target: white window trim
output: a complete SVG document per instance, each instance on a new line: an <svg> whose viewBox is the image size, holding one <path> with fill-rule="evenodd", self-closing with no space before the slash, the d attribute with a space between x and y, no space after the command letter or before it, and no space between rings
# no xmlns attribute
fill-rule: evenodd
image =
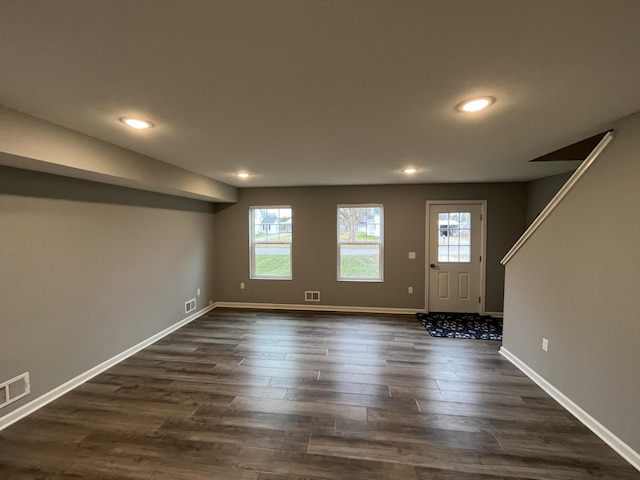
<svg viewBox="0 0 640 480"><path fill-rule="evenodd" d="M384 208L383 204L338 204L336 211L336 239L337 245L336 256L337 262L336 266L337 277L337 281L344 282L380 283L384 283ZM374 278L341 277L341 253L340 246L341 244L339 235L340 231L340 221L339 208L380 208L380 242L375 243L357 242L358 245L374 245L380 247L380 263L379 268L380 274L379 278Z"/></svg>
<svg viewBox="0 0 640 480"><path fill-rule="evenodd" d="M292 240L293 238L293 209L291 205L271 205L269 206L259 205L249 207L249 248L250 270L250 279L255 280L292 280L293 272L293 243L292 241L287 244L285 244L278 242L278 244L289 245L290 249L290 256L291 272L289 276L261 276L256 274L255 269L255 244L256 246L254 231L255 226L254 221L254 210L283 209L291 209L291 228Z"/></svg>

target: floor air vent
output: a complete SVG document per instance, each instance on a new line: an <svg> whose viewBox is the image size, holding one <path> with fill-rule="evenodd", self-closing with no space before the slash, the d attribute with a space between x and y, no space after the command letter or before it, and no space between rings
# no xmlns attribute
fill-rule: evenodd
<svg viewBox="0 0 640 480"><path fill-rule="evenodd" d="M320 292L318 291L305 291L305 301L310 302L319 302L320 300Z"/></svg>
<svg viewBox="0 0 640 480"><path fill-rule="evenodd" d="M4 407L9 404L29 394L30 390L29 373L27 372L1 384L0 385L0 408Z"/></svg>

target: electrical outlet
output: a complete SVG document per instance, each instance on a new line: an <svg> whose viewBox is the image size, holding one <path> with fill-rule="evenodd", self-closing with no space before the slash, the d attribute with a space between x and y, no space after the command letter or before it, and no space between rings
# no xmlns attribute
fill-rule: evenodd
<svg viewBox="0 0 640 480"><path fill-rule="evenodd" d="M413 294L413 287L411 286L408 287L408 292L409 294Z"/></svg>
<svg viewBox="0 0 640 480"><path fill-rule="evenodd" d="M416 259L416 252L409 252L408 254L408 258L411 259Z"/></svg>
<svg viewBox="0 0 640 480"><path fill-rule="evenodd" d="M243 289L245 289L245 283L243 282L240 283L240 288Z"/></svg>
<svg viewBox="0 0 640 480"><path fill-rule="evenodd" d="M199 287L197 290L197 295L199 296L201 294L201 290Z"/></svg>
<svg viewBox="0 0 640 480"><path fill-rule="evenodd" d="M543 349L546 353L547 352L549 347L549 343L548 339L544 338L542 340L542 351Z"/></svg>

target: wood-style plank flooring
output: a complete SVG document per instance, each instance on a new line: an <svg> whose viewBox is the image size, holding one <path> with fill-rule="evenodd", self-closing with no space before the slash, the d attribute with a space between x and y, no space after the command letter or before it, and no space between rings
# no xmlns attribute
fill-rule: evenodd
<svg viewBox="0 0 640 480"><path fill-rule="evenodd" d="M637 472L499 354L499 342L431 338L415 317L216 309L116 366L0 433L0 479L184 479L309 480L332 479L366 480L505 479L640 479Z"/></svg>

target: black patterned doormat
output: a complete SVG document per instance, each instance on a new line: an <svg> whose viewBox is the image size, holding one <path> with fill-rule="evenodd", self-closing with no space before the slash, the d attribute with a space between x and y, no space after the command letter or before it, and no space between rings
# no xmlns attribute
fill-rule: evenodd
<svg viewBox="0 0 640 480"><path fill-rule="evenodd" d="M502 319L489 316L483 316L475 314L455 313L445 313L431 312L429 313L416 313L417 317L431 336L467 339L502 340L503 323Z"/></svg>

